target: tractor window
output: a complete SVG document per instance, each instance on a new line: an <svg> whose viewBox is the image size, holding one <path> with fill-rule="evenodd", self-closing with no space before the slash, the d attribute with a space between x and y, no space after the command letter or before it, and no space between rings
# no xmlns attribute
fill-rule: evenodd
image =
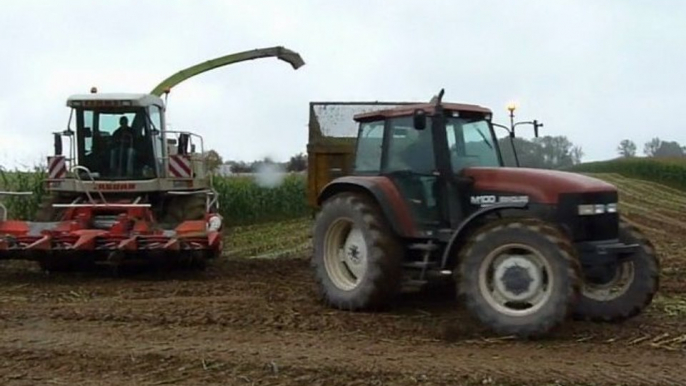
<svg viewBox="0 0 686 386"><path fill-rule="evenodd" d="M392 135L389 144L386 170L390 172L397 171L411 171L420 174L431 174L435 168L435 160L434 156L432 134L431 130L414 130L412 117L403 117L399 118L390 119L390 128ZM427 121L427 127L431 127L430 118Z"/></svg>
<svg viewBox="0 0 686 386"><path fill-rule="evenodd" d="M380 172L383 140L384 136L384 121L377 121L375 122L365 122L360 125L359 138L357 145L355 164L355 172Z"/></svg>
<svg viewBox="0 0 686 386"><path fill-rule="evenodd" d="M451 162L453 170L457 172L466 167L475 166L499 166L500 164L497 152L497 142L494 141L488 122L484 120L470 121L459 118L449 118L446 128L448 137L448 141L451 157Z"/></svg>

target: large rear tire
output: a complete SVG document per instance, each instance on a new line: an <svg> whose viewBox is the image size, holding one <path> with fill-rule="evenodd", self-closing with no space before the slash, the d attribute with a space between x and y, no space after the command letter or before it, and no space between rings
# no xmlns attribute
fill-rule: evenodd
<svg viewBox="0 0 686 386"><path fill-rule="evenodd" d="M524 338L544 335L565 321L571 313L580 290L579 265L577 258L569 253L571 246L566 237L555 228L541 221L529 219L510 219L487 225L473 233L459 256L459 267L457 271L458 293L464 300L469 311L480 321L498 334L513 335Z"/></svg>
<svg viewBox="0 0 686 386"><path fill-rule="evenodd" d="M337 195L326 201L317 217L314 227L314 253L311 261L320 295L327 304L335 308L353 311L359 310L380 309L386 307L399 292L401 287L403 248L392 232L379 207L374 202L359 194L346 193Z"/></svg>
<svg viewBox="0 0 686 386"><path fill-rule="evenodd" d="M651 302L659 287L659 277L660 265L653 245L638 229L620 221L619 236L620 241L629 244L638 244L640 248L625 261L616 265L604 280L596 278L586 278L583 283L581 297L574 314L575 319L588 320L599 322L620 322L639 315Z"/></svg>

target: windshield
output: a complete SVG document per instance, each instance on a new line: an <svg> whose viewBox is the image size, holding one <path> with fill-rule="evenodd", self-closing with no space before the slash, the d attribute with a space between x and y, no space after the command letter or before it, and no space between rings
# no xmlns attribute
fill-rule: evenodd
<svg viewBox="0 0 686 386"><path fill-rule="evenodd" d="M454 172L458 172L466 167L475 166L480 166L495 167L500 166L497 148L497 142L494 141L491 129L489 124L486 120L480 119L476 120L463 118L449 117L446 124L446 128L451 164Z"/></svg>
<svg viewBox="0 0 686 386"><path fill-rule="evenodd" d="M77 110L77 132L79 164L88 168L93 174L96 179L130 179L153 178L155 174L155 160L151 138L151 128L144 108L131 108L123 109L119 108L115 110L104 109L94 110Z"/></svg>

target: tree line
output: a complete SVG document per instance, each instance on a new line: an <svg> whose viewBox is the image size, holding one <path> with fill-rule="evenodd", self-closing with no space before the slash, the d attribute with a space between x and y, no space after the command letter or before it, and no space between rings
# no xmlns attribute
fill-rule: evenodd
<svg viewBox="0 0 686 386"><path fill-rule="evenodd" d="M518 160L521 167L548 169L557 169L566 168L581 163L584 153L582 147L573 143L565 136L544 136L529 140L517 137L511 139L507 137L499 139L499 144L505 166L516 166ZM516 151L517 159L513 156L513 146Z"/></svg>
<svg viewBox="0 0 686 386"><path fill-rule="evenodd" d="M286 162L276 162L267 156L264 159L250 162L229 160L225 161L217 151L213 150L209 150L205 154L207 162L208 171L212 173L217 173L222 169L230 171L232 173L253 173L259 171L262 166L266 165L270 165L289 172L301 172L307 170L307 155L301 152L293 156Z"/></svg>
<svg viewBox="0 0 686 386"><path fill-rule="evenodd" d="M657 137L655 137L644 144L643 150L643 154L648 157L662 158L671 157L682 157L686 156L686 147L682 146L677 141L664 141ZM617 151L622 158L637 157L637 145L632 140L624 139L618 144Z"/></svg>
<svg viewBox="0 0 686 386"><path fill-rule="evenodd" d="M545 136L530 140L519 138L514 138L512 143L508 137L499 139L499 146L506 166L517 166L512 150L513 144L517 154L517 158L521 167L525 167L549 169L557 169L569 167L580 163L584 155L581 146L575 145L565 136ZM271 165L289 172L301 172L307 170L308 160L307 155L301 152L292 156L285 162L275 162L269 158L250 162L230 160L226 161L214 150L210 150L206 154L209 171L217 174L221 169L235 173L253 173L259 171L262 166Z"/></svg>

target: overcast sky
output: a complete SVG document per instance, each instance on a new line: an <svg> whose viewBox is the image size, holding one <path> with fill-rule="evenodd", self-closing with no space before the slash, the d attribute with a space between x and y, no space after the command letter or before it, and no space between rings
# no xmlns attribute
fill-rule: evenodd
<svg viewBox="0 0 686 386"><path fill-rule="evenodd" d="M196 131L226 159L251 160L268 156L281 160L306 149L308 102L337 100L428 100L441 88L446 88L445 101L473 103L493 108L496 121L506 122L506 104L513 99L519 103L518 118L542 120L545 135L564 135L583 147L586 161L615 157L617 142L627 137L637 142L639 150L653 136L686 144L686 125L679 114L686 104L686 1L581 0L482 1L207 1L145 0L75 1L2 0L0 19L0 165L37 164L53 149L50 132L65 129L69 114L64 102L71 93L87 93L92 85L102 92L149 92L159 81L187 66L233 52L282 45L300 53L307 64L296 72L287 64L272 58L241 63L201 75L177 86L169 96L168 119L174 128Z"/></svg>

